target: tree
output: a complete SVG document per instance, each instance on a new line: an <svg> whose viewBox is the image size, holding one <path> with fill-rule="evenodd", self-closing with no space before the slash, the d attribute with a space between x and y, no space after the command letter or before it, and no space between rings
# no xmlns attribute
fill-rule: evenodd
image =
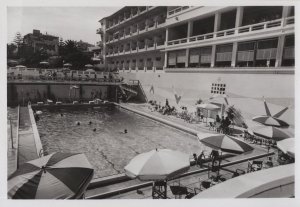
<svg viewBox="0 0 300 207"><path fill-rule="evenodd" d="M20 32L17 32L13 41L17 47L18 49L20 47L23 42L23 40L22 36Z"/></svg>
<svg viewBox="0 0 300 207"><path fill-rule="evenodd" d="M235 108L233 104L232 106L229 106L226 111L228 118L237 125L242 126L244 123L244 119L242 115L241 111Z"/></svg>

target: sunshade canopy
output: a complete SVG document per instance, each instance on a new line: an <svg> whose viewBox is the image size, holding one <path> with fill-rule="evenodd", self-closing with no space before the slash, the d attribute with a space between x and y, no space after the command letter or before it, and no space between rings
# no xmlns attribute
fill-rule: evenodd
<svg viewBox="0 0 300 207"><path fill-rule="evenodd" d="M199 141L205 145L213 149L218 150L222 150L220 151L231 153L238 154L246 152L253 150L253 147L252 147L246 143L240 140L227 135L221 134L202 133L198 133L197 136Z"/></svg>
<svg viewBox="0 0 300 207"><path fill-rule="evenodd" d="M20 166L18 170L9 177L8 182L8 198L15 199L60 199L77 198L82 195L93 176L94 171L84 154L58 153L54 153L35 160L30 161Z"/></svg>
<svg viewBox="0 0 300 207"><path fill-rule="evenodd" d="M92 69L89 69L85 70L85 72L94 72L96 71Z"/></svg>
<svg viewBox="0 0 300 207"><path fill-rule="evenodd" d="M282 120L278 118L270 116L263 115L261 116L257 116L252 118L252 120L265 125L269 126L284 127L288 127L289 125L289 124Z"/></svg>
<svg viewBox="0 0 300 207"><path fill-rule="evenodd" d="M43 64L48 65L49 63L50 62L42 61L44 62L40 62L39 64Z"/></svg>
<svg viewBox="0 0 300 207"><path fill-rule="evenodd" d="M291 136L282 130L278 128L271 126L258 126L260 127L255 127L249 130L248 130L251 134L251 130L255 135L268 139L274 139L275 141L279 141L288 138L292 137Z"/></svg>
<svg viewBox="0 0 300 207"><path fill-rule="evenodd" d="M294 138L290 138L280 141L277 142L277 146L283 153L287 154L292 157L294 158L295 156L295 142Z"/></svg>
<svg viewBox="0 0 300 207"><path fill-rule="evenodd" d="M216 110L220 109L220 107L214 104L209 103L206 103L202 104L197 104L196 107L205 109L210 110Z"/></svg>
<svg viewBox="0 0 300 207"><path fill-rule="evenodd" d="M129 163L124 169L126 175L132 178L137 178L141 180L151 180L155 181L160 180L167 180L188 170L190 166L189 155L178 151L174 151L169 149L157 149L144 153L140 154L133 158Z"/></svg>
<svg viewBox="0 0 300 207"><path fill-rule="evenodd" d="M293 164L279 166L250 173L233 178L214 186L196 195L193 199L210 198L271 198L269 197L278 198L289 198L295 196L295 191L294 187L295 183L295 165Z"/></svg>
<svg viewBox="0 0 300 207"><path fill-rule="evenodd" d="M62 66L72 66L72 64L68 63L67 63Z"/></svg>

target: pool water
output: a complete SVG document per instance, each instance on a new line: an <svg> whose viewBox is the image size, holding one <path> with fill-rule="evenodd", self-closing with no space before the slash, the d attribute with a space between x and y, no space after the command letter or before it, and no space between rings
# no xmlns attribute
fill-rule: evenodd
<svg viewBox="0 0 300 207"><path fill-rule="evenodd" d="M95 169L94 179L124 172L124 167L132 158L138 154L152 150L156 148L167 148L181 151L187 153L192 157L192 153L201 153L201 146L196 137L141 116L118 108L106 108L102 107L97 109L71 110L62 109L53 111L44 110L37 124L42 143L46 154L59 151L61 152L84 153ZM123 133L126 128L128 133ZM80 125L76 125L79 120ZM90 120L93 123L89 124Z"/></svg>

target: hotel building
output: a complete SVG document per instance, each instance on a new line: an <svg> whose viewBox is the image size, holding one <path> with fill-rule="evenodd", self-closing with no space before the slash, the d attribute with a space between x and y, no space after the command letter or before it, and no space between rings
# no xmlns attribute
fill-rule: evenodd
<svg viewBox="0 0 300 207"><path fill-rule="evenodd" d="M125 7L113 14L100 20L101 26L97 31L101 35L104 54L104 60L107 68L116 71L126 79L136 79L140 81L147 95L152 85L156 89L155 93L165 97L172 93L173 88L183 91L183 99L190 99L194 97L207 97L214 93L226 94L232 97L264 98L289 100L289 104L294 101L294 75L295 55L294 6L247 6L209 7L205 6L155 7L147 7ZM168 97L172 100L172 94Z"/></svg>

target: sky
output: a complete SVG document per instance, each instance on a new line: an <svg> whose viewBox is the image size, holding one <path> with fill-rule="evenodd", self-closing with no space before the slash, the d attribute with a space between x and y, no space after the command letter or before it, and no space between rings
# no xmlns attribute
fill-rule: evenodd
<svg viewBox="0 0 300 207"><path fill-rule="evenodd" d="M39 29L44 35L45 33L56 36L61 37L65 40L69 39L78 41L81 40L93 44L100 40L99 34L96 34L96 29L100 27L100 23L98 21L104 17L105 17L110 15L122 7L7 7L7 39L8 43L12 42L17 32L20 32L22 36L32 33L33 29Z"/></svg>

